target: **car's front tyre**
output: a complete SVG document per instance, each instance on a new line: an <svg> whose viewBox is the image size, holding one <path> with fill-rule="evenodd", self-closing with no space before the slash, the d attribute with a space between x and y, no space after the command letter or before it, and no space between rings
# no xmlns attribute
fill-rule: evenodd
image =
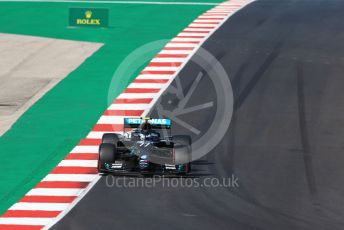
<svg viewBox="0 0 344 230"><path fill-rule="evenodd" d="M106 174L109 173L110 168L109 168L111 164L115 162L116 152L117 154L117 149L115 145L113 144L108 143L104 143L100 145L99 149L98 168L98 173L102 174Z"/></svg>

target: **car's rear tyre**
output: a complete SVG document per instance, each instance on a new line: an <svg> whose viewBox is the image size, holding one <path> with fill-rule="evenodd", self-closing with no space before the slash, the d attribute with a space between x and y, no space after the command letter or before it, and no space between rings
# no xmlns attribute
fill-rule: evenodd
<svg viewBox="0 0 344 230"><path fill-rule="evenodd" d="M104 174L108 173L109 172L107 168L105 166L106 162L110 164L115 162L116 155L117 153L117 149L115 145L110 143L104 143L100 145L99 150L98 168L98 172Z"/></svg>
<svg viewBox="0 0 344 230"><path fill-rule="evenodd" d="M184 169L184 171L177 172L176 175L179 176L187 176L187 174L191 172L191 163L187 163L183 165Z"/></svg>
<svg viewBox="0 0 344 230"><path fill-rule="evenodd" d="M106 133L104 134L103 134L102 138L102 142L103 144L107 143L115 145L117 147L119 140L119 136L115 133Z"/></svg>
<svg viewBox="0 0 344 230"><path fill-rule="evenodd" d="M191 162L192 160L192 152L191 143L192 145L191 137L186 135L179 135L171 137L174 144L174 164L187 164Z"/></svg>
<svg viewBox="0 0 344 230"><path fill-rule="evenodd" d="M175 144L180 145L190 145L191 147L192 142L191 137L187 135L174 135L176 136L172 136L172 140Z"/></svg>
<svg viewBox="0 0 344 230"><path fill-rule="evenodd" d="M186 172L187 173L191 172L191 163L189 163L191 162L187 163L185 167L186 167L185 173Z"/></svg>

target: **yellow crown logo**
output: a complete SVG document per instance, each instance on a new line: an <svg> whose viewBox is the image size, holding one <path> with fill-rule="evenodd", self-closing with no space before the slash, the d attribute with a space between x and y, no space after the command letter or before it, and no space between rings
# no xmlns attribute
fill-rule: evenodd
<svg viewBox="0 0 344 230"><path fill-rule="evenodd" d="M92 17L92 11L89 10L85 12L85 16L88 20L89 19Z"/></svg>

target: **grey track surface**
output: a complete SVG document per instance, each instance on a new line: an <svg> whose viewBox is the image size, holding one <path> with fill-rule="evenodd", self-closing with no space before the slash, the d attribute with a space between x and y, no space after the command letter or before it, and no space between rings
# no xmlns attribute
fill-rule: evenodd
<svg viewBox="0 0 344 230"><path fill-rule="evenodd" d="M233 173L239 178L240 188L169 188L159 185L154 188L123 188L106 186L106 177L102 178L83 200L60 222L52 229L248 229L313 229L330 230L343 229L344 203L344 154L344 90L344 58L344 1L313 0L309 1L265 1L261 0L252 4L232 17L203 46L220 60L230 77L233 87L235 103L234 113L230 128L220 144L207 156L193 164L193 178L228 177ZM191 63L180 73L184 89L188 88L200 69ZM200 99L212 100L214 96L205 77L200 84ZM197 114L188 114L199 127L207 123L204 117L211 116L211 112L201 116ZM174 127L176 132L181 131L181 127Z"/></svg>

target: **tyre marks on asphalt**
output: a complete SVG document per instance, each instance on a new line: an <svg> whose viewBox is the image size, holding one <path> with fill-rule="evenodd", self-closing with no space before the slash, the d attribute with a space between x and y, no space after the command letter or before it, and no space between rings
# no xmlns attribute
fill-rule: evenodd
<svg viewBox="0 0 344 230"><path fill-rule="evenodd" d="M298 62L296 67L297 69L297 88L298 110L299 124L301 143L304 163L305 169L305 174L308 186L309 191L312 196L316 196L317 192L317 189L315 175L313 168L313 161L310 147L308 131L307 127L306 110L305 90L304 81L303 67L302 63Z"/></svg>

